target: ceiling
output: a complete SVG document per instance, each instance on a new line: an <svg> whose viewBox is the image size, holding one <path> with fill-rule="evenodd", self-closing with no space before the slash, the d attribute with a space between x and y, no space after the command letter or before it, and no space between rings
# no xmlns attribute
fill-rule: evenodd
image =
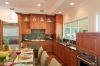
<svg viewBox="0 0 100 66"><path fill-rule="evenodd" d="M64 12L66 9L68 10L73 7L75 6L70 6L69 3L71 2L75 2L75 5L77 5L83 2L83 0L0 0L0 5L1 7L10 8L15 8L13 9L17 12L24 13L31 13L46 14L56 14L60 11ZM5 2L7 2L7 1L11 4L6 5ZM39 6L38 8L37 4L41 4L40 8Z"/></svg>

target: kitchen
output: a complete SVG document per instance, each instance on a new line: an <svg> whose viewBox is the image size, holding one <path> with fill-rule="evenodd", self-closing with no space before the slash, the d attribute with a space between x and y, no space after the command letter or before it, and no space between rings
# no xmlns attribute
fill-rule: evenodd
<svg viewBox="0 0 100 66"><path fill-rule="evenodd" d="M18 43L20 47L23 46L27 46L32 48L36 50L36 54L37 53L38 47L35 47L36 44L41 45L46 52L51 56L52 55L57 57L59 62L63 65L61 66L98 66L100 65L99 62L100 62L99 58L100 54L99 49L99 33L99 18L98 14L100 11L99 7L99 3L100 1L88 0L83 1L81 0L76 1L72 0L73 1L69 1L61 0L63 1L57 0L52 1L44 0L44 2L49 2L48 7L47 4L37 4L37 3L41 1L36 1L34 4L34 5L27 3L27 0L23 1L22 6L19 2L21 1L15 2L11 1L1 1L0 3L2 4L3 8L4 6L16 12L18 19L19 30L19 34ZM0 20L1 18L0 25L0 47L4 46L1 44L3 43L2 40L3 40L2 33L3 29L2 28L2 22L7 22L2 18L7 17L1 13ZM5 2L7 3L8 2L8 4L4 5ZM36 0L33 0L32 3L35 1ZM38 5L36 7L35 3L36 4ZM87 58L90 56L91 58ZM92 58L92 62L90 59ZM1 11L2 13L4 12L2 11ZM59 6L56 5L61 5ZM52 9L55 8L54 10ZM7 7L8 5L9 7ZM10 22L9 20L8 22ZM85 57L84 55L85 53ZM35 7L32 7L33 6ZM49 8L51 9L48 9ZM86 59L83 59L84 58ZM82 64L84 65L81 65Z"/></svg>

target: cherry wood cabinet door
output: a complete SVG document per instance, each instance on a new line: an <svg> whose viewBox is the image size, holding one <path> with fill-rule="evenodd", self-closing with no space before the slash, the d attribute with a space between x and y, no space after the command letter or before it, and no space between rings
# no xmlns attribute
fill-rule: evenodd
<svg viewBox="0 0 100 66"><path fill-rule="evenodd" d="M61 59L61 48L58 42L57 45L57 54L60 59Z"/></svg>
<svg viewBox="0 0 100 66"><path fill-rule="evenodd" d="M46 21L46 16L44 15L33 14L32 16L31 14L30 21L31 19L30 24L31 29L45 29L46 22L45 19Z"/></svg>
<svg viewBox="0 0 100 66"><path fill-rule="evenodd" d="M19 20L21 27L20 25L21 34L30 34L31 33L30 26L30 15L28 14L21 14L21 16L19 16Z"/></svg>
<svg viewBox="0 0 100 66"><path fill-rule="evenodd" d="M63 35L63 16L61 15L56 15L56 39L59 39L57 38Z"/></svg>
<svg viewBox="0 0 100 66"><path fill-rule="evenodd" d="M52 41L48 41L46 42L45 43L45 47L47 52L53 52L53 46Z"/></svg>
<svg viewBox="0 0 100 66"><path fill-rule="evenodd" d="M46 25L46 34L55 34L55 23L53 22L49 22L51 23L47 22Z"/></svg>
<svg viewBox="0 0 100 66"><path fill-rule="evenodd" d="M54 46L54 54L57 55L57 45L55 41Z"/></svg>
<svg viewBox="0 0 100 66"><path fill-rule="evenodd" d="M21 23L23 24L22 27L22 34L30 34L31 32L30 27L29 29L29 24L27 23Z"/></svg>
<svg viewBox="0 0 100 66"><path fill-rule="evenodd" d="M19 29L19 42L23 41L22 40L22 18L21 14L16 14L18 15L18 19Z"/></svg>
<svg viewBox="0 0 100 66"><path fill-rule="evenodd" d="M98 42L99 44L98 40L100 39L99 36L100 38L100 33L78 33L77 36L77 48L78 50L82 50L93 54L98 55L98 52L97 51L99 51L99 48L96 48L99 46ZM96 50L96 49L97 49L98 50Z"/></svg>
<svg viewBox="0 0 100 66"><path fill-rule="evenodd" d="M77 53L74 51L70 49L70 66L78 66Z"/></svg>
<svg viewBox="0 0 100 66"><path fill-rule="evenodd" d="M65 49L65 64L66 66L70 66L70 50L67 46Z"/></svg>
<svg viewBox="0 0 100 66"><path fill-rule="evenodd" d="M65 47L63 45L59 44L59 52L60 50L59 56L62 62L66 61L65 60L64 57L65 59Z"/></svg>

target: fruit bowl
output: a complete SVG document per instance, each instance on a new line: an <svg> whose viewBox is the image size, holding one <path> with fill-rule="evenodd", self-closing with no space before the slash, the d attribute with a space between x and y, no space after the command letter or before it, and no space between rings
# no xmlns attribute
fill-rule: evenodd
<svg viewBox="0 0 100 66"><path fill-rule="evenodd" d="M6 59L7 56L9 56L9 53L7 52L1 51L0 54L0 64L3 64Z"/></svg>

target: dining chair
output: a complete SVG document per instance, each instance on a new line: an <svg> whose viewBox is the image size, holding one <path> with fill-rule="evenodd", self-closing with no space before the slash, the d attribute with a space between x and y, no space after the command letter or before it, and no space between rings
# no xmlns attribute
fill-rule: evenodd
<svg viewBox="0 0 100 66"><path fill-rule="evenodd" d="M38 62L40 62L40 59L43 52L44 51L42 46L41 46L38 51Z"/></svg>
<svg viewBox="0 0 100 66"><path fill-rule="evenodd" d="M35 58L35 63L37 66L40 62L41 56L43 51L44 51L42 47L43 46L41 46L38 51L38 56L39 57Z"/></svg>
<svg viewBox="0 0 100 66"><path fill-rule="evenodd" d="M49 65L50 66L63 66L54 58L53 57Z"/></svg>
<svg viewBox="0 0 100 66"><path fill-rule="evenodd" d="M40 62L40 66L48 66L48 57L49 57L46 51L43 51L42 55L41 56Z"/></svg>

